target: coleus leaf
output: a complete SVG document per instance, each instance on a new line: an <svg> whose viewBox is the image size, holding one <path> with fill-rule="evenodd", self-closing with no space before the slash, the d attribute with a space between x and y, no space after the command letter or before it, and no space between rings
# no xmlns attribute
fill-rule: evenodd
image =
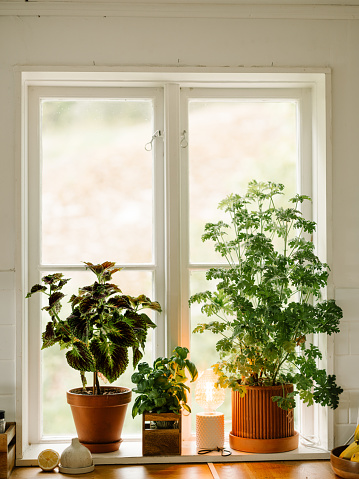
<svg viewBox="0 0 359 479"><path fill-rule="evenodd" d="M137 365L142 358L143 357L143 353L142 352L139 348L135 347L133 349L133 366L135 369Z"/></svg>
<svg viewBox="0 0 359 479"><path fill-rule="evenodd" d="M26 298L30 298L32 294L33 294L40 291L45 292L47 289L47 287L43 285L37 284L35 284L31 289L29 293L26 296Z"/></svg>
<svg viewBox="0 0 359 479"><path fill-rule="evenodd" d="M81 314L80 310L77 307L67 319L68 324L74 335L79 339L85 341L90 332L89 330L89 326L86 315Z"/></svg>
<svg viewBox="0 0 359 479"><path fill-rule="evenodd" d="M51 308L56 304L54 303L59 303L64 296L65 296L62 292L58 291L54 293L49 297L49 305Z"/></svg>
<svg viewBox="0 0 359 479"><path fill-rule="evenodd" d="M98 337L91 339L90 345L90 349L95 361L97 370L99 371L111 382L115 381L119 376L125 372L129 362L127 348L107 341Z"/></svg>
<svg viewBox="0 0 359 479"><path fill-rule="evenodd" d="M137 340L135 332L133 328L124 321L118 321L107 335L110 342L111 340L113 343L123 347L128 347L137 345Z"/></svg>
<svg viewBox="0 0 359 479"><path fill-rule="evenodd" d="M102 264L96 264L96 265L90 262L84 262L84 263L87 267L89 269L95 273L96 275L101 274L104 270L104 268Z"/></svg>
<svg viewBox="0 0 359 479"><path fill-rule="evenodd" d="M94 361L91 353L84 343L80 342L76 342L73 346L71 350L66 353L66 358L68 363L72 368L80 371L95 372L96 370Z"/></svg>
<svg viewBox="0 0 359 479"><path fill-rule="evenodd" d="M113 307L121 309L132 309L132 306L126 295L121 296L117 295L117 296L112 297L107 301L107 305Z"/></svg>
<svg viewBox="0 0 359 479"><path fill-rule="evenodd" d="M47 275L42 278L42 281L47 284L51 285L59 281L63 278L63 274L61 273L57 273L53 274Z"/></svg>
<svg viewBox="0 0 359 479"><path fill-rule="evenodd" d="M60 340L58 340L55 335L54 326L54 325L52 321L51 321L47 323L45 330L42 334L42 348L40 349L44 349L50 347Z"/></svg>
<svg viewBox="0 0 359 479"><path fill-rule="evenodd" d="M79 306L81 313L85 314L91 311L91 309L97 305L98 303L98 301L92 297L88 296L89 297L85 297L79 302Z"/></svg>

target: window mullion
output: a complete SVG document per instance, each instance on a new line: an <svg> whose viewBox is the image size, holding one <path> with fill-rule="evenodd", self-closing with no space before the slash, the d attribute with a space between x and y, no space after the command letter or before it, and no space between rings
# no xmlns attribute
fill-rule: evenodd
<svg viewBox="0 0 359 479"><path fill-rule="evenodd" d="M180 98L180 89L178 84L165 84L165 177L166 187L165 192L166 208L165 212L166 216L166 241L167 245L165 262L166 266L166 282L167 286L166 297L167 326L166 343L166 350L168 354L181 342L181 282L180 278L181 266L180 245L181 241L180 210L181 212L180 200L181 196L180 191L180 120L179 116Z"/></svg>
<svg viewBox="0 0 359 479"><path fill-rule="evenodd" d="M153 245L155 268L153 274L153 296L162 306L163 312L158 316L157 327L154 331L154 343L153 358L165 355L166 333L166 321L165 312L166 294L165 271L165 235L164 196L165 192L164 177L165 172L164 165L164 144L163 140L164 120L164 109L163 88L156 97L154 101L154 132L158 130L162 132L161 137L154 142L154 177L153 181L154 209L153 215L154 219L154 230Z"/></svg>
<svg viewBox="0 0 359 479"><path fill-rule="evenodd" d="M190 132L189 133L188 110L188 100L187 89L181 89L181 101L180 106L181 110L180 121L180 134L184 141L180 143L181 166L181 225L182 229L181 238L181 247L182 269L181 274L182 306L181 310L182 332L181 336L182 344L191 350L190 327L190 317L188 303L190 292L190 271L189 267L190 263L189 222L189 159L188 155L189 149L188 144Z"/></svg>

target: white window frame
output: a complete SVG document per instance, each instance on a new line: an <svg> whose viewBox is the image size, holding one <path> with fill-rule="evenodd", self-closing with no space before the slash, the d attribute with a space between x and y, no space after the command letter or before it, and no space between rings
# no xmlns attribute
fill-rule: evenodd
<svg viewBox="0 0 359 479"><path fill-rule="evenodd" d="M82 72L71 69L60 71L20 69L17 78L21 93L19 101L19 131L20 147L18 153L19 160L17 169L19 210L17 256L18 281L17 285L18 325L17 348L18 365L17 374L17 389L18 393L17 408L18 440L17 455L19 459L28 447L34 426L29 424L28 419L33 413L29 401L31 397L29 385L34 383L28 379L33 367L28 363L30 333L28 325L28 304L23 300L28 288L28 266L31 255L28 250L28 232L29 222L28 199L29 190L28 164L33 134L29 135L29 90L34 87L77 87L86 88L110 86L110 88L135 86L163 88L165 102L164 117L165 121L164 151L165 203L170 211L169 220L163 226L168 246L163 261L163 270L168 286L163 292L163 303L166 313L166 329L161 332L160 343L164 345L164 352L171 351L176 344L189 345L188 284L188 265L184 259L185 249L181 251L182 238L186 231L179 233L181 214L187 206L186 192L181 195L181 182L186 174L186 161L181 158L180 139L181 132L186 129L185 119L178 116L180 101L180 88L202 87L209 88L221 87L262 90L296 90L301 91L302 115L300 121L310 125L307 136L303 136L300 146L300 154L304 157L309 154L312 160L310 165L300 172L301 191L313 197L313 218L318 224L316 241L318 253L322 260L330 263L331 231L330 227L331 205L331 185L330 122L330 69L311 71L299 69L294 71L262 70L192 68L188 69L155 68L144 71L132 68L104 71L94 71ZM311 426L306 432L320 437L320 446L328 450L333 446L333 412L315 405L310 422ZM333 373L333 340L320 338L321 347L325 354L323 362L329 373ZM330 281L327 289L328 297L333 297L333 287Z"/></svg>

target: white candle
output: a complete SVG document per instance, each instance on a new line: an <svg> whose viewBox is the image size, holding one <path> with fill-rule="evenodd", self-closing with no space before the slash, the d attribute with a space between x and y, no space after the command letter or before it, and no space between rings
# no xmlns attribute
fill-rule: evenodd
<svg viewBox="0 0 359 479"><path fill-rule="evenodd" d="M196 414L196 445L198 449L210 449L223 448L224 444L224 414L219 412L201 412Z"/></svg>

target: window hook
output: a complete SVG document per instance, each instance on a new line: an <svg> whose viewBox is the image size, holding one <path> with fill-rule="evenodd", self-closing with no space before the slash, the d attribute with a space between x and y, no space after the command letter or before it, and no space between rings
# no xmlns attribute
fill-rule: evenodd
<svg viewBox="0 0 359 479"><path fill-rule="evenodd" d="M182 148L187 148L188 144L188 141L186 137L187 133L186 130L183 130L181 137L180 146Z"/></svg>
<svg viewBox="0 0 359 479"><path fill-rule="evenodd" d="M151 151L153 147L153 143L155 139L162 136L162 134L161 130L157 130L152 136L151 140L147 143L146 143L144 148L145 148L146 151Z"/></svg>

